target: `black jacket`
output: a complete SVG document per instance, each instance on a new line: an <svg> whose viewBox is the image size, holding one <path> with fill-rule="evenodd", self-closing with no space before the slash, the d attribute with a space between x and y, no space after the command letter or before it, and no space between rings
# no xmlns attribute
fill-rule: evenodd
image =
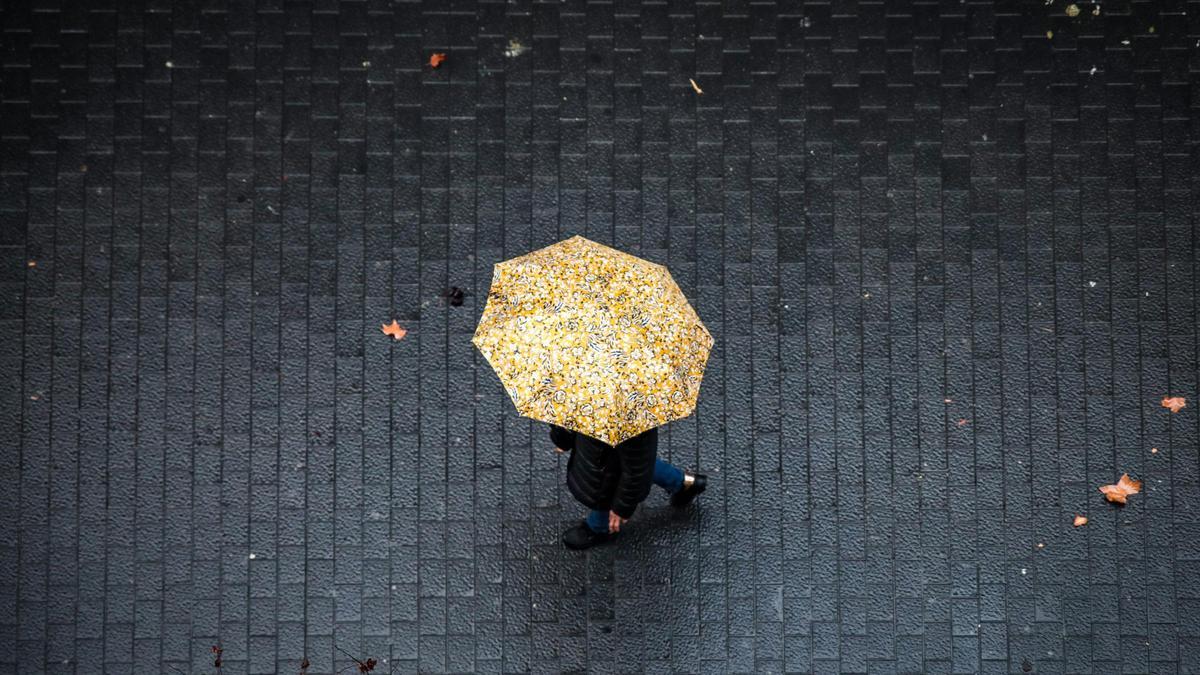
<svg viewBox="0 0 1200 675"><path fill-rule="evenodd" d="M657 449L657 428L652 428L613 447L592 437L551 424L550 437L556 446L572 453L568 463L567 485L574 497L585 506L592 509L613 511L623 518L631 517L639 503L645 499L651 489Z"/></svg>

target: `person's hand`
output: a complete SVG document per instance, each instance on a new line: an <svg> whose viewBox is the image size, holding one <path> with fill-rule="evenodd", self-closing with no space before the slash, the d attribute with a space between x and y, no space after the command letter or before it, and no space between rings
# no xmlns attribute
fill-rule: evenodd
<svg viewBox="0 0 1200 675"><path fill-rule="evenodd" d="M619 532L621 526L629 520L627 518L623 518L614 512L610 510L609 531L613 533Z"/></svg>

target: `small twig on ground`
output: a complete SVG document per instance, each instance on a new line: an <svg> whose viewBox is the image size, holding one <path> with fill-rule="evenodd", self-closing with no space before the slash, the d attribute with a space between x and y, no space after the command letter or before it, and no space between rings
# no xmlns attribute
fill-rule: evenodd
<svg viewBox="0 0 1200 675"><path fill-rule="evenodd" d="M358 672L363 673L367 673L372 672L377 664L376 660L372 658L368 658L365 662L353 656L336 645L335 646L336 649L354 661L358 668Z"/></svg>

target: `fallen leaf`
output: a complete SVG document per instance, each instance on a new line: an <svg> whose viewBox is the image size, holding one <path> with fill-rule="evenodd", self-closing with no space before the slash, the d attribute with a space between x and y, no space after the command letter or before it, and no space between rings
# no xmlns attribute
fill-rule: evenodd
<svg viewBox="0 0 1200 675"><path fill-rule="evenodd" d="M444 294L444 296L448 301L451 306L461 306L463 303L464 291L458 287L450 287Z"/></svg>
<svg viewBox="0 0 1200 675"><path fill-rule="evenodd" d="M1108 501L1116 503L1126 504L1127 496L1141 492L1142 482L1131 479L1127 474L1123 474L1116 484L1100 486L1099 489L1106 497Z"/></svg>
<svg viewBox="0 0 1200 675"><path fill-rule="evenodd" d="M1037 544L1037 548L1039 549L1043 549L1045 546L1045 544L1040 542Z"/></svg>
<svg viewBox="0 0 1200 675"><path fill-rule="evenodd" d="M516 38L511 38L505 51L505 56L509 58L514 58L519 56L527 50L527 47Z"/></svg>
<svg viewBox="0 0 1200 675"><path fill-rule="evenodd" d="M1164 408L1169 408L1173 413L1177 413L1182 408L1186 407L1186 397L1163 397L1161 404Z"/></svg>
<svg viewBox="0 0 1200 675"><path fill-rule="evenodd" d="M1049 30L1047 32L1046 30L1046 35L1047 39L1052 39L1053 37L1053 31Z"/></svg>
<svg viewBox="0 0 1200 675"><path fill-rule="evenodd" d="M438 68L442 62L446 60L446 53L433 53L430 58L429 65L434 68Z"/></svg>
<svg viewBox="0 0 1200 675"><path fill-rule="evenodd" d="M37 266L37 261L35 260L29 260L27 264L28 267L33 268Z"/></svg>
<svg viewBox="0 0 1200 675"><path fill-rule="evenodd" d="M1088 518L1084 516L1080 515L1075 515L1073 523L1074 527L1079 527L1087 524Z"/></svg>
<svg viewBox="0 0 1200 675"><path fill-rule="evenodd" d="M210 648L212 653L215 657L213 666L219 670L222 666L222 658L223 648L215 645Z"/></svg>
<svg viewBox="0 0 1200 675"><path fill-rule="evenodd" d="M957 422L957 426L961 427L962 426L966 425L969 421L965 419L961 419Z"/></svg>
<svg viewBox="0 0 1200 675"><path fill-rule="evenodd" d="M953 403L953 400L950 398L945 398L943 402L947 404Z"/></svg>
<svg viewBox="0 0 1200 675"><path fill-rule="evenodd" d="M406 334L406 329L400 327L397 321L393 320L391 324L382 324L381 329L384 334L393 336L395 340L401 340Z"/></svg>
<svg viewBox="0 0 1200 675"><path fill-rule="evenodd" d="M1157 454L1158 452L1158 448L1154 447L1155 448L1151 448L1151 454Z"/></svg>
<svg viewBox="0 0 1200 675"><path fill-rule="evenodd" d="M1080 9L1077 4L1069 4L1065 10L1066 14L1070 17L1077 17L1080 13Z"/></svg>
<svg viewBox="0 0 1200 675"><path fill-rule="evenodd" d="M694 90L698 94L703 94L702 90L699 86L694 79L689 78L689 81Z"/></svg>
<svg viewBox="0 0 1200 675"><path fill-rule="evenodd" d="M1093 16L1099 16L1101 11L1101 8L1099 4L1096 4L1092 12Z"/></svg>

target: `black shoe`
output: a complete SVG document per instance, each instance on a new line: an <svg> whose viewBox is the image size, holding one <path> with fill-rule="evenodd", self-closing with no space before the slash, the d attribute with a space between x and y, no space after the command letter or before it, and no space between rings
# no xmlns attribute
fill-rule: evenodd
<svg viewBox="0 0 1200 675"><path fill-rule="evenodd" d="M563 536L563 543L569 548L575 550L584 550L600 544L608 543L613 536L609 533L599 533L592 530L584 520L583 522L567 530Z"/></svg>
<svg viewBox="0 0 1200 675"><path fill-rule="evenodd" d="M706 489L707 483L707 476L703 474L689 474L685 473L684 484L683 488L672 496L670 502L672 506L679 507L684 507L688 505L701 493Z"/></svg>

